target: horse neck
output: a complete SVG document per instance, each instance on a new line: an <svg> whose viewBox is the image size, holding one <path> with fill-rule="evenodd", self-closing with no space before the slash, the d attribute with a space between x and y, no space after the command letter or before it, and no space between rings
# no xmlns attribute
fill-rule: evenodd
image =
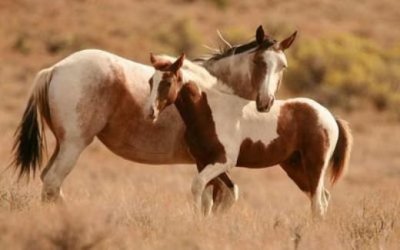
<svg viewBox="0 0 400 250"><path fill-rule="evenodd" d="M217 78L219 84L227 87L231 89L234 94L242 98L249 100L255 100L257 95L257 90L253 88L251 81L251 74L252 70L251 65L252 65L250 56L249 52L230 56L220 59L207 61L203 63L204 68L212 75Z"/></svg>
<svg viewBox="0 0 400 250"><path fill-rule="evenodd" d="M211 113L211 109L207 101L206 94L194 83L190 81L190 82L183 84L181 88L178 93L177 99L175 101L175 105L180 115L186 126L187 131L190 133L194 133L198 136L201 136L202 131L197 128L204 126L208 124L213 124Z"/></svg>
<svg viewBox="0 0 400 250"><path fill-rule="evenodd" d="M249 101L238 96L223 92L218 88L204 88L191 80L182 84L175 101L175 105L189 132L197 135L195 136L206 136L203 131L198 131L198 127L207 127L210 129L214 128L214 124L213 115L222 115L217 110L222 110L221 107L229 107L233 110L228 114L232 114L237 117L241 116L242 112L244 106L248 105Z"/></svg>

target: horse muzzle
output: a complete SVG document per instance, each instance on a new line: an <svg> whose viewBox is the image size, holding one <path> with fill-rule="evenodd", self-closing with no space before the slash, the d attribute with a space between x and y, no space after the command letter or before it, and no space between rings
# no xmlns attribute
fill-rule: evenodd
<svg viewBox="0 0 400 250"><path fill-rule="evenodd" d="M256 101L256 107L258 112L269 112L274 103L275 99L276 98L272 95L268 96L268 98L260 98L260 95L258 95Z"/></svg>
<svg viewBox="0 0 400 250"><path fill-rule="evenodd" d="M154 124L157 120L158 116L159 113L158 110L156 110L152 107L150 107L147 115L147 119L153 122Z"/></svg>

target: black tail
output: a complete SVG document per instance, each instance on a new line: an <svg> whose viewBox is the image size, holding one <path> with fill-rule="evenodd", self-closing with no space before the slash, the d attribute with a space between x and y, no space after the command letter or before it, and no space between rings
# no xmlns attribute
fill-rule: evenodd
<svg viewBox="0 0 400 250"><path fill-rule="evenodd" d="M36 171L42 162L42 153L44 145L44 120L49 124L50 120L50 115L48 103L48 88L51 78L52 69L45 69L38 74L35 81L35 87L26 107L21 121L15 133L15 141L13 147L14 158L12 163L19 172L19 177L26 175L29 179L31 172L34 176Z"/></svg>
<svg viewBox="0 0 400 250"><path fill-rule="evenodd" d="M34 175L37 168L41 163L42 159L42 139L41 132L39 126L38 115L38 111L34 102L33 95L29 100L26 108L21 122L17 129L15 134L16 138L13 148L14 154L14 159L13 163L19 170L19 178L25 174L30 176L31 170Z"/></svg>

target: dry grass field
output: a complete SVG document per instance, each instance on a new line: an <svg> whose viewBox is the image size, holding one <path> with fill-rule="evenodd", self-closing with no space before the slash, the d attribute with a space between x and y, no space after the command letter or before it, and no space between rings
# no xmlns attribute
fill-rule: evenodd
<svg viewBox="0 0 400 250"><path fill-rule="evenodd" d="M65 206L43 205L40 201L41 184L38 177L29 183L16 181L16 175L5 167L10 163L13 134L25 106L34 75L39 69L48 66L76 50L95 47L113 52L136 61L147 63L149 51L175 54L183 50L193 57L206 52L200 44L213 45L216 40L215 29L221 29L232 41L242 41L251 38L256 27L261 23L279 38L296 28L301 31L296 46L302 43L304 38L318 38L340 33L354 34L387 47L400 45L400 2L395 0L334 1L304 0L296 1L174 0L166 1L120 0L116 1L96 0L1 0L0 6L0 249L336 249L400 249L400 123L386 112L378 112L368 104L361 104L349 112L339 108L331 108L334 113L349 121L354 134L354 146L348 174L331 189L331 202L326 220L313 222L310 217L309 201L279 167L262 170L234 169L231 175L240 188L240 200L224 214L199 219L192 212L190 186L196 168L191 165L178 165L150 166L126 161L114 155L96 140L81 156L77 165L65 182L64 187L67 202ZM278 96L285 97L292 95L289 90L283 89Z"/></svg>

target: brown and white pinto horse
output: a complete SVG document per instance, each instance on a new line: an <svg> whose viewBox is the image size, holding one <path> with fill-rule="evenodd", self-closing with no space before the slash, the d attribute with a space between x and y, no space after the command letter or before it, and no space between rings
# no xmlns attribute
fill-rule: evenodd
<svg viewBox="0 0 400 250"><path fill-rule="evenodd" d="M150 81L151 85L150 105L149 116L154 119L167 106L174 103L180 114L186 126L185 137L189 149L201 171L193 180L192 189L196 208L200 210L201 198L206 186L212 179L236 166L250 168L261 168L280 164L294 182L310 197L313 214L321 217L327 212L329 194L324 185L324 176L328 167L332 165L332 183L340 177L348 163L351 147L352 137L346 122L335 118L328 110L313 100L304 98L296 98L283 101L276 101L268 113L258 112L254 101L250 102L236 96L223 93L216 87L207 87L203 84L199 86L187 76L184 70L180 70L183 63L183 55L173 63L167 64L152 57L151 60L156 70Z"/></svg>
<svg viewBox="0 0 400 250"><path fill-rule="evenodd" d="M35 80L34 87L17 132L14 147L14 163L21 175L29 176L40 168L44 136L43 129L46 123L56 138L56 146L50 160L40 175L43 183L42 201L56 201L61 199L61 185L74 166L81 152L97 137L114 153L131 161L150 164L173 164L194 163L188 151L184 138L185 127L174 106L166 109L155 124L148 121L142 112L149 97L150 89L148 80L154 73L153 67L134 62L104 51L96 50L84 50L73 54L52 66L39 72ZM278 42L266 36L261 26L256 31L256 40L246 44L233 47L200 63L205 67L198 66L198 70L191 74L205 80L199 81L206 83L217 82L226 89L248 100L257 99L261 110L265 110L271 102L269 94L264 101L265 93L275 93L277 83L271 83L271 79L276 82L280 81L281 71L267 72L267 61L279 61L275 58L284 58L283 50L287 49L294 40L295 34L280 42ZM234 189L228 178L223 174L220 179ZM223 187L221 180L215 184ZM233 81L239 78L243 80L239 82Z"/></svg>

